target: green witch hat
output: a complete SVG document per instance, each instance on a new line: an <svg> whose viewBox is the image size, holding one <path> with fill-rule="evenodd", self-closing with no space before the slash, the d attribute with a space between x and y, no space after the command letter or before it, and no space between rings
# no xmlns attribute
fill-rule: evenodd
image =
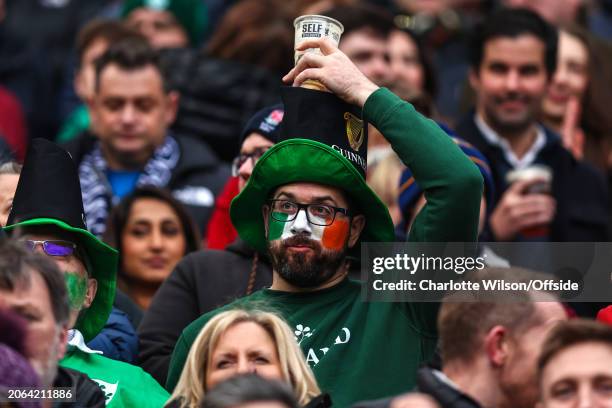
<svg viewBox="0 0 612 408"><path fill-rule="evenodd" d="M97 281L97 293L90 307L82 312L75 326L83 335L87 342L98 334L108 319L114 301L118 255L117 251L101 241L87 230L83 207L80 184L76 166L69 154L57 145L44 139L34 139L29 147L13 201L13 206L4 230L10 233L17 228L33 226L53 226L73 234L77 240L77 244L83 247L93 268L89 272Z"/></svg>
<svg viewBox="0 0 612 408"><path fill-rule="evenodd" d="M272 147L259 159L245 188L232 202L230 210L231 219L241 238L257 250L265 252L267 248L264 224L261 209L274 189L285 184L297 182L312 182L338 188L348 195L357 207L357 212L365 215L366 224L359 241L370 242L385 242L394 240L394 227L387 208L365 182L367 166L367 127L361 119L361 111L356 107L346 103L330 93L295 87L282 87L282 97L285 111L281 128L281 141Z"/></svg>

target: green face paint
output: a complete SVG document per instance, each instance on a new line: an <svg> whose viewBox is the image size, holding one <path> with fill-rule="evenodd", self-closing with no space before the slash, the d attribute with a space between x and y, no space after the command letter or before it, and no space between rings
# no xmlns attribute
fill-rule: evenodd
<svg viewBox="0 0 612 408"><path fill-rule="evenodd" d="M272 241L280 239L285 231L285 229L289 223L281 221L277 221L275 218L286 220L289 216L285 213L275 212L274 219L271 215L269 218L269 225L268 223L269 229L268 240Z"/></svg>
<svg viewBox="0 0 612 408"><path fill-rule="evenodd" d="M79 310L83 307L83 303L87 292L87 279L78 275L79 274L68 272L64 272L64 276L67 287L69 299L70 307L73 310Z"/></svg>

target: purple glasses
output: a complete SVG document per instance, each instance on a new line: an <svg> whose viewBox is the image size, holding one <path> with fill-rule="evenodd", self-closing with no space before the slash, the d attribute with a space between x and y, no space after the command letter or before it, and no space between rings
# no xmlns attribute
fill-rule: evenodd
<svg viewBox="0 0 612 408"><path fill-rule="evenodd" d="M40 245L41 243L44 253L50 256L70 256L75 252L76 248L76 244L68 241L58 240L24 240L23 242L27 249L33 251L39 243Z"/></svg>

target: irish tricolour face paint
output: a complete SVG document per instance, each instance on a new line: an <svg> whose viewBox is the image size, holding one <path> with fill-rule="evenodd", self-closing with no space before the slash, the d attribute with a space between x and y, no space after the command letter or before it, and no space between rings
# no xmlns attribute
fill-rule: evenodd
<svg viewBox="0 0 612 408"><path fill-rule="evenodd" d="M305 232L309 232L309 238L313 240L319 241L324 249L333 250L337 251L343 249L349 233L349 221L337 217L331 225L327 226L316 225L309 222L307 218L304 210L300 210L294 220L287 222L278 220L282 219L286 220L289 216L285 213L279 212L275 212L273 217L269 216L269 235L268 239L272 241L280 239L284 240Z"/></svg>

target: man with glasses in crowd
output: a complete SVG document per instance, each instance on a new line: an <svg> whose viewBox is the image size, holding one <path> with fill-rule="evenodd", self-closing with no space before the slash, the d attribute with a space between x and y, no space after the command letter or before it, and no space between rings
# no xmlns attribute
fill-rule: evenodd
<svg viewBox="0 0 612 408"><path fill-rule="evenodd" d="M213 239L215 247L224 251L205 249L188 255L180 261L173 272L160 287L139 327L140 348L139 355L139 364L161 383L165 383L173 348L183 329L194 320L203 314L261 288L269 286L272 281L272 272L265 252L258 252L238 237L229 215L230 202L246 185L257 160L278 141L284 111L282 105L275 105L261 110L252 117L242 131L240 154L234 159L232 169L234 177L228 181L218 199L207 230L209 245Z"/></svg>
<svg viewBox="0 0 612 408"><path fill-rule="evenodd" d="M34 139L26 157L5 231L32 251L37 251L50 257L63 273L68 292L70 311L68 322L68 350L59 365L85 373L98 384L105 394L107 407L118 406L141 406L160 407L169 396L162 387L139 367L104 357L100 351L90 349L86 343L99 333L109 316L115 295L118 254L116 250L108 246L88 231L86 227L77 169L67 152L45 139Z"/></svg>
<svg viewBox="0 0 612 408"><path fill-rule="evenodd" d="M183 368L190 346L206 322L221 310L237 306L250 307L264 303L278 310L294 329L298 342L322 389L330 393L335 406L347 406L356 401L390 395L413 387L418 366L431 357L435 349L437 304L433 303L369 303L361 301L361 283L348 279L349 251L359 250L359 242L382 242L394 240L393 226L387 208L365 183L367 137L363 133L366 119L385 135L398 154L413 171L429 200L411 231L410 240L424 242L475 241L483 181L478 170L438 125L417 113L411 105L367 79L344 54L326 40L304 42L300 48L321 48L323 55L307 53L284 79L297 86L307 79L319 80L336 95L295 87L283 88L284 115L281 142L270 148L258 161L245 188L231 203L231 218L241 238L257 250L268 253L273 267L272 288L262 290L200 317L185 329L175 348L166 385L168 389L173 389Z"/></svg>

